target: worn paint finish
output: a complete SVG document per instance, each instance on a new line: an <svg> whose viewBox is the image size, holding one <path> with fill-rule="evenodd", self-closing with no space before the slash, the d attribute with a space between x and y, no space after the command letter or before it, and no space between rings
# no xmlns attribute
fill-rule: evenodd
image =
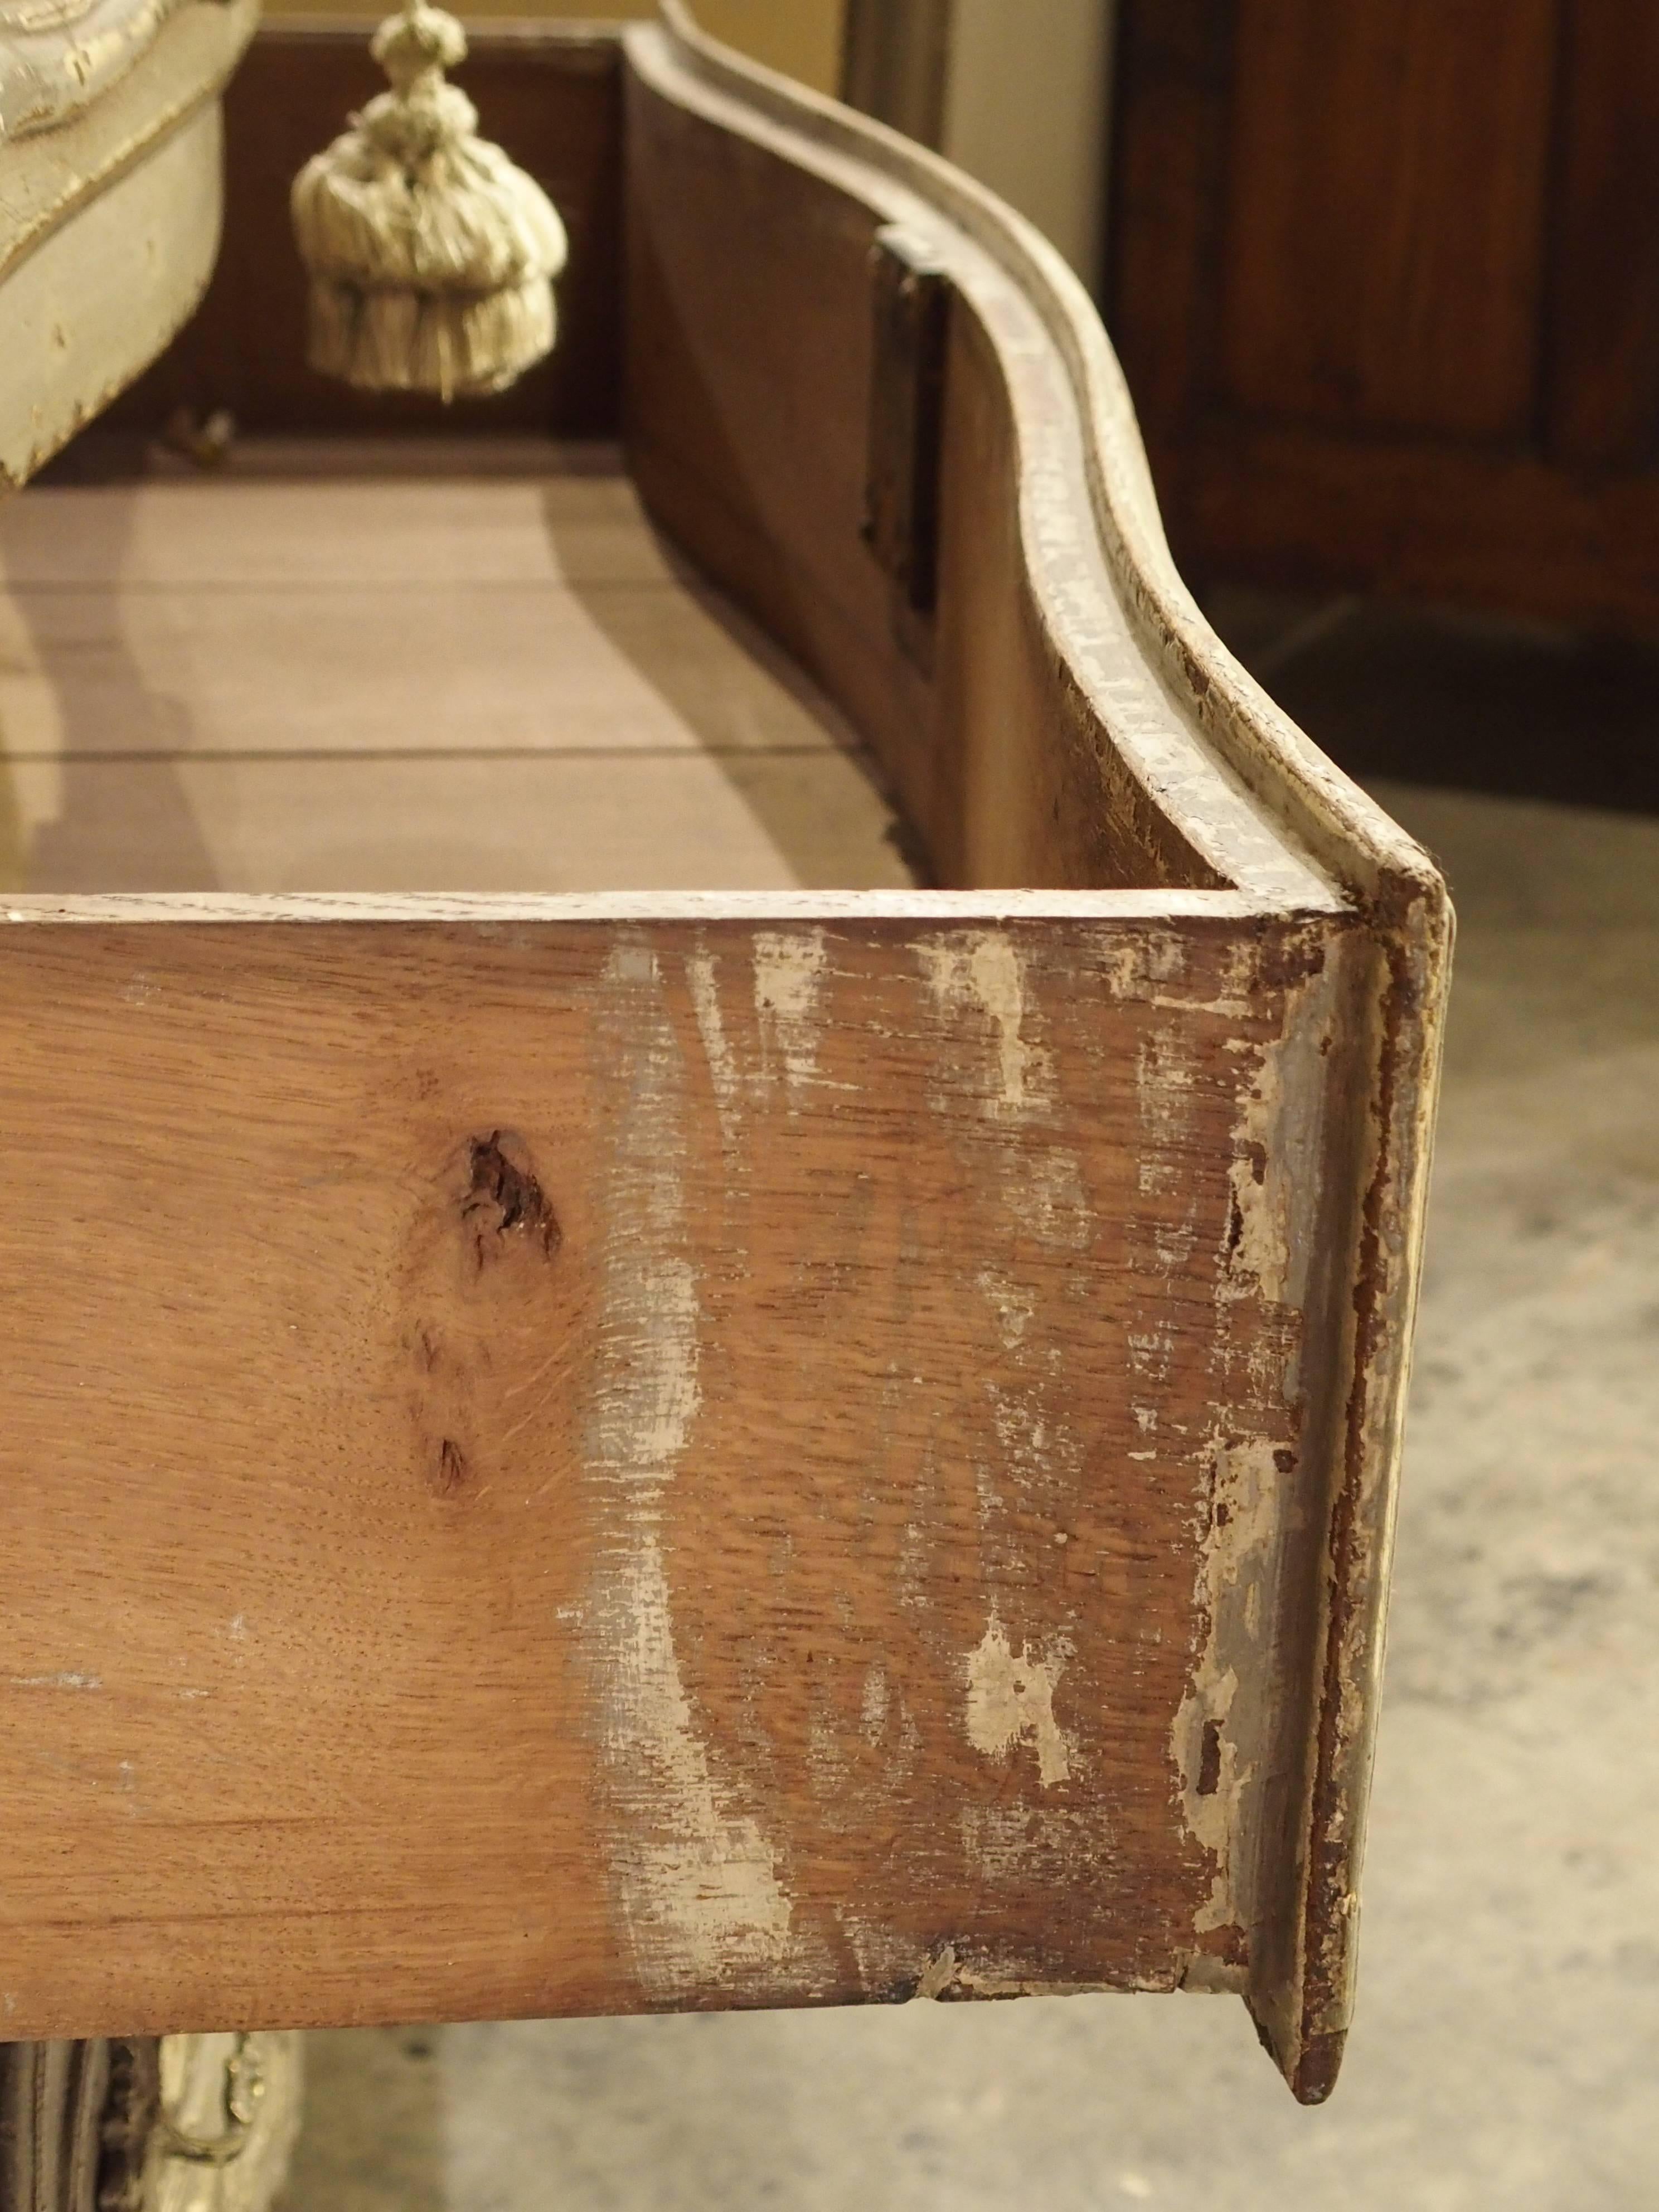
<svg viewBox="0 0 1659 2212"><path fill-rule="evenodd" d="M994 1610L982 1640L967 1657L965 1727L970 1742L988 1758L1005 1765L1019 1746L1029 1742L1036 1753L1038 1784L1044 1789L1070 1778L1073 1745L1055 1719L1054 1696L1070 1649L1062 1638L1053 1644L1044 1656L1033 1655L1024 1644L1015 1652ZM994 1856L988 1854L981 1863L991 1866Z"/></svg>
<svg viewBox="0 0 1659 2212"><path fill-rule="evenodd" d="M599 1032L616 1057L605 1073L623 1092L612 1136L597 1361L587 1419L590 1478L605 1488L611 1532L584 1620L599 1711L600 1768L614 1810L611 1857L621 1914L643 1991L657 2002L692 1998L714 1986L764 1984L787 1955L793 1916L775 1847L718 1779L684 1683L675 1645L673 1595L659 1529L664 1495L692 1440L700 1402L698 1279L687 1253L685 1067L666 1009L659 958L644 943L619 946L601 977Z"/></svg>

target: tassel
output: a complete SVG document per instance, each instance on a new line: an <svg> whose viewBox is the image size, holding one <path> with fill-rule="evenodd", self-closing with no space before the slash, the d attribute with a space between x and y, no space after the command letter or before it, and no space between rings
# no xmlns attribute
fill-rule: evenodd
<svg viewBox="0 0 1659 2212"><path fill-rule="evenodd" d="M295 179L290 197L296 242L310 276L308 359L314 368L366 391L423 391L449 400L502 391L553 349L556 328L552 280L566 262L567 234L556 210L539 186L495 146L477 137L474 104L443 75L465 58L466 39L456 18L425 0L412 0L377 30L371 50L391 82L325 153L312 158Z"/></svg>

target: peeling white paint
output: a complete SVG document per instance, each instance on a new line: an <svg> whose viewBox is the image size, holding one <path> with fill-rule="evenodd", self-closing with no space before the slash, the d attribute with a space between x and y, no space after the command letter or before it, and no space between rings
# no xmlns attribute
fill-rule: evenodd
<svg viewBox="0 0 1659 2212"><path fill-rule="evenodd" d="M993 1118L1022 1121L1042 1117L1053 1106L1054 1071L1051 1054L1024 1036L1027 1009L1024 966L1017 946L1006 933L988 930L968 938L940 939L924 942L918 949L929 989L942 1016L948 1016L968 1006L975 1008L989 1024L994 1038L994 1060L983 1101L984 1111Z"/></svg>
<svg viewBox="0 0 1659 2212"><path fill-rule="evenodd" d="M729 1147L736 1143L739 1129L742 1084L736 1060L726 1035L718 989L717 961L703 948L687 957L686 973L697 1026L714 1091L723 1139Z"/></svg>
<svg viewBox="0 0 1659 2212"><path fill-rule="evenodd" d="M1129 941L1109 945L1101 963L1110 995L1117 1000L1152 1001L1158 985L1178 981L1185 973L1187 950L1183 939L1173 931L1148 928L1138 930Z"/></svg>
<svg viewBox="0 0 1659 2212"><path fill-rule="evenodd" d="M1004 1164L1003 1186L1017 1227L1048 1250L1076 1252L1085 1249L1093 1239L1095 1225L1077 1152L1061 1146L1036 1149L1023 1146L1011 1151Z"/></svg>
<svg viewBox="0 0 1659 2212"><path fill-rule="evenodd" d="M1070 1778L1074 1746L1059 1726L1054 1712L1054 1694L1070 1651L1063 1638L1052 1641L1044 1657L1034 1656L1024 1644L1015 1654L994 1607L984 1637L965 1662L967 1692L965 1723L969 1742L985 1756L1004 1763L1022 1741L1031 1741L1037 1753L1039 1783L1045 1788Z"/></svg>
<svg viewBox="0 0 1659 2212"><path fill-rule="evenodd" d="M1102 1874L1111 1855L1112 1841L1106 1817L1098 1806L1082 1810L1053 1804L964 1804L958 1815L964 1860L987 1887L1036 1879L1054 1879L1060 1869L1069 1883Z"/></svg>
<svg viewBox="0 0 1659 2212"><path fill-rule="evenodd" d="M1126 1340L1128 1349L1128 1364L1132 1371L1146 1380L1161 1382L1167 1380L1171 1369L1175 1344L1174 1337L1165 1329L1127 1331Z"/></svg>
<svg viewBox="0 0 1659 2212"><path fill-rule="evenodd" d="M1297 1393L1295 1355L1268 1334L1250 1342L1242 1383L1256 1402L1286 1408L1278 1434L1211 1436L1201 1454L1211 1483L1194 1592L1194 1616L1207 1626L1175 1725L1172 1750L1182 1779L1186 1826L1215 1861L1210 1898L1195 1922L1195 1933L1252 1924L1254 1790L1267 1763L1273 1675L1263 1647L1272 1641L1275 1564L1295 1468L1284 1439L1294 1431L1289 1414ZM1254 1059L1237 1105L1216 1275L1217 1300L1304 1308L1315 1240L1304 1229L1320 1206L1325 1147L1322 1116L1328 1090L1321 1050L1336 1018L1340 973L1334 962L1308 975L1285 996L1277 1037L1259 1047L1237 1036L1231 1044ZM1248 996L1255 972L1246 947L1237 947L1224 982L1228 992ZM1221 1970L1197 1965L1200 1975Z"/></svg>
<svg viewBox="0 0 1659 2212"><path fill-rule="evenodd" d="M885 1729L889 1708L890 1692L885 1668L878 1659L867 1668L863 1691L861 1711L864 1731L867 1740L873 1743L878 1741Z"/></svg>
<svg viewBox="0 0 1659 2212"><path fill-rule="evenodd" d="M1233 1296L1259 1295L1271 1304L1297 1304L1302 1299L1308 1256L1294 1225L1315 1210L1324 1171L1322 1115L1309 1106L1327 1095L1319 1052L1327 1024L1334 1020L1334 978L1319 974L1308 979L1291 994L1281 1036L1265 1048L1235 1126L1229 1175L1231 1205L1225 1238L1226 1286Z"/></svg>
<svg viewBox="0 0 1659 2212"><path fill-rule="evenodd" d="M682 1998L734 1980L752 1984L783 1965L790 1951L793 1911L775 1850L717 1777L687 1692L674 1641L672 1593L659 1528L665 1495L691 1441L701 1401L698 1283L684 1248L684 1073L653 955L639 945L618 947L607 965L604 987L618 1012L611 1034L627 1090L615 1133L602 1268L602 1309L588 1442L595 1476L620 1493L611 1510L621 1532L601 1567L584 1622L599 1693L602 1763L617 1817L611 1862L623 1920L642 1986L656 1999Z"/></svg>
<svg viewBox="0 0 1659 2212"><path fill-rule="evenodd" d="M1142 1138L1153 1146L1170 1146L1179 1142L1188 1133L1191 1124L1194 1088L1194 1070L1188 1054L1187 1042L1177 1030L1166 1027L1144 1038L1137 1057L1136 1076L1137 1098Z"/></svg>
<svg viewBox="0 0 1659 2212"><path fill-rule="evenodd" d="M756 936L754 953L754 1000L765 1056L781 1058L787 1086L793 1091L816 1080L820 1028L818 1008L828 961L823 929L787 933L761 932Z"/></svg>
<svg viewBox="0 0 1659 2212"><path fill-rule="evenodd" d="M1182 1808L1188 1831L1217 1861L1209 1899L1194 1921L1195 1934L1249 1922L1243 1797L1256 1769L1251 1725L1240 1726L1234 1717L1243 1671L1254 1679L1262 1673L1261 1661L1251 1654L1261 1628L1256 1594L1277 1537L1282 1485L1271 1439L1253 1438L1214 1445L1212 1525L1205 1543L1196 1601L1211 1627L1176 1721L1174 1749L1182 1783Z"/></svg>
<svg viewBox="0 0 1659 2212"><path fill-rule="evenodd" d="M672 1638L672 1598L659 1541L652 1529L640 1537L627 1567L625 1599L632 1631L630 1642L614 1653L616 1698L605 1750L649 1789L638 1824L656 1832L629 1838L623 1846L625 1913L642 1977L660 1995L688 1995L760 1969L777 1969L788 1955L792 1914L775 1853L754 1819L731 1812L719 1790L686 1694Z"/></svg>
<svg viewBox="0 0 1659 2212"><path fill-rule="evenodd" d="M1040 1400L1034 1401L1030 1395L1014 1395L993 1385L988 1387L994 1410L994 1420L1005 1465L1016 1478L1036 1476L1042 1472L1050 1440Z"/></svg>
<svg viewBox="0 0 1659 2212"><path fill-rule="evenodd" d="M976 1280L995 1317L1000 1337L1005 1350L1012 1351L1021 1344L1036 1310L1036 1292L994 1268L981 1270Z"/></svg>

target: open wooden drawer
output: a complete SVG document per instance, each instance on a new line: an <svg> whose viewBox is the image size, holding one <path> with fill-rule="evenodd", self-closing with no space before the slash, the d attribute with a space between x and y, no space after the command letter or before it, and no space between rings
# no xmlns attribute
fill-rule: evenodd
<svg viewBox="0 0 1659 2212"><path fill-rule="evenodd" d="M1434 868L1279 714L1210 634L1170 567L1117 369L1082 292L1041 240L944 163L708 45L680 17L623 33L627 418L631 469L659 522L825 684L880 754L941 890L545 898L14 898L0 945L3 1571L0 2023L15 2038L1105 1989L1239 1990L1299 2096L1329 2091L1349 2015L1361 1835L1450 915Z"/></svg>

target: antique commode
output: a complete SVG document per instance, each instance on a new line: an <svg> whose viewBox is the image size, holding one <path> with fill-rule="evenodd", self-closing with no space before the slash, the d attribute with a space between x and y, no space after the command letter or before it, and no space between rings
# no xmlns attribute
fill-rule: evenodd
<svg viewBox="0 0 1659 2212"><path fill-rule="evenodd" d="M386 2021L1127 1990L1237 1991L1299 2098L1329 2092L1349 2020L1358 1871L1450 918L1433 866L1288 722L1212 635L1170 564L1119 372L1082 289L1037 234L970 180L914 144L737 58L671 8L661 25L514 33L591 149L592 200L572 209L571 328L607 283L615 300L626 462L657 525L825 687L880 758L939 886L907 891L447 897L15 896L0 916L0 1525L3 2031L72 2071L106 2038L130 2068L150 2036ZM185 0L128 70L73 118L0 147L7 221L0 459L19 481L172 335L212 264L219 88L252 25L242 1ZM295 85L331 33L274 30ZM110 1810L128 1771L143 1776L142 1820ZM291 123L301 148L337 122L331 107Z"/></svg>

